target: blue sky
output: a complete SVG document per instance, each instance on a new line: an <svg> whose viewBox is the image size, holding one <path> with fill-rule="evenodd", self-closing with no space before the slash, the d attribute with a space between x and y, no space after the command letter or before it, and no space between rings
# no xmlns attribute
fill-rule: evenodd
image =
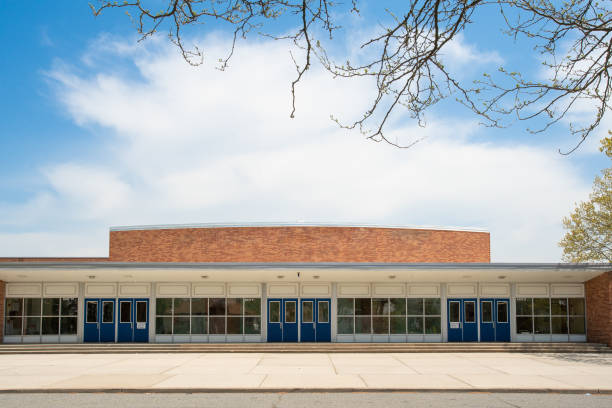
<svg viewBox="0 0 612 408"><path fill-rule="evenodd" d="M225 54L229 37L223 26L207 25L188 31L188 37L204 47L207 59L202 67L190 68L162 35L141 44L125 14L112 10L95 19L86 1L43 1L32 4L11 0L0 2L2 48L0 94L0 256L106 256L109 225L215 222L337 222L374 224L487 227L491 232L493 261L558 261L561 253L556 244L562 236L561 218L570 212L574 202L587 198L594 176L610 163L596 148L610 123L609 118L587 144L567 158L556 152L573 146L574 141L562 124L545 135L530 135L521 123L502 130L479 127L476 118L452 103L442 103L428 114L428 126L422 130L400 113L387 133L400 138L427 137L412 149L402 150L364 140L358 133L341 130L329 120L330 112L348 120L359 116L373 87L365 81L333 81L316 65L298 88L297 119L289 120L289 84L295 75L288 52L291 45L256 37L240 42L230 69L222 73L214 70L214 61ZM448 50L448 60L465 76L494 71L500 63L526 73L538 57L524 42L515 43L499 34L497 11L490 9ZM355 51L356 39L363 38L388 17L369 3L360 17L338 15L346 28L331 51L340 58ZM282 31L290 27L284 20L273 29ZM398 11L403 2L389 3Z"/></svg>

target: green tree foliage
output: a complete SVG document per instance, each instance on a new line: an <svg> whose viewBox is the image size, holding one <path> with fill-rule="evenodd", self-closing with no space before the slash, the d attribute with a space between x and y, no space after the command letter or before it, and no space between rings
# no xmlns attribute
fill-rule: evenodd
<svg viewBox="0 0 612 408"><path fill-rule="evenodd" d="M562 220L567 233L559 244L563 249L563 260L570 262L612 262L612 167L602 170L602 176L595 178L593 189L589 201L579 203L571 215ZM612 136L602 139L602 147L599 149L612 159Z"/></svg>

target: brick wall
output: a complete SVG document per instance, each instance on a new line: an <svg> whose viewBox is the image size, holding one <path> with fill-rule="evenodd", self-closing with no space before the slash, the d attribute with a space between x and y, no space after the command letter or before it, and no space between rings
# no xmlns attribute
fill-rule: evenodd
<svg viewBox="0 0 612 408"><path fill-rule="evenodd" d="M4 315L5 309L4 311L5 303L5 283L4 281L0 281L0 344L3 340L4 320Z"/></svg>
<svg viewBox="0 0 612 408"><path fill-rule="evenodd" d="M110 259L103 257L0 257L0 263L5 262L42 262L40 263L49 262L105 262Z"/></svg>
<svg viewBox="0 0 612 408"><path fill-rule="evenodd" d="M587 339L591 342L605 343L612 347L612 271L603 274L586 282L585 286L586 294L587 318Z"/></svg>
<svg viewBox="0 0 612 408"><path fill-rule="evenodd" d="M125 262L378 262L382 263L403 262L425 263L448 262L490 262L490 236L488 232L481 232L359 227L299 227L243 227L122 230L110 232L110 261Z"/></svg>

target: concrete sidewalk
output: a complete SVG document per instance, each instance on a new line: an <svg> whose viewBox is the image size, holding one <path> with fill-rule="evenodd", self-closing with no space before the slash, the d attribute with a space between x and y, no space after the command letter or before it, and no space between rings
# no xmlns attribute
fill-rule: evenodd
<svg viewBox="0 0 612 408"><path fill-rule="evenodd" d="M534 354L504 353L414 353L336 354L330 353L310 354L270 354L266 353L230 354L161 354L90 354L10 355L0 356L0 392L71 392L109 391L141 392L316 391L440 391L563 392L612 393L612 354Z"/></svg>

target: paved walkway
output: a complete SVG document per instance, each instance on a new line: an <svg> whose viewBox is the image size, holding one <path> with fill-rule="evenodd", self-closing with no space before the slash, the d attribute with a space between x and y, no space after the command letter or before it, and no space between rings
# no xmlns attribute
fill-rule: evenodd
<svg viewBox="0 0 612 408"><path fill-rule="evenodd" d="M124 390L150 392L160 391L204 391L237 390L245 391L322 390L350 391L361 390L403 390L532 391L603 392L612 393L612 354L528 354L506 353L451 353L326 354L253 354L161 354L90 354L10 355L0 356L0 391L44 391L111 391Z"/></svg>

